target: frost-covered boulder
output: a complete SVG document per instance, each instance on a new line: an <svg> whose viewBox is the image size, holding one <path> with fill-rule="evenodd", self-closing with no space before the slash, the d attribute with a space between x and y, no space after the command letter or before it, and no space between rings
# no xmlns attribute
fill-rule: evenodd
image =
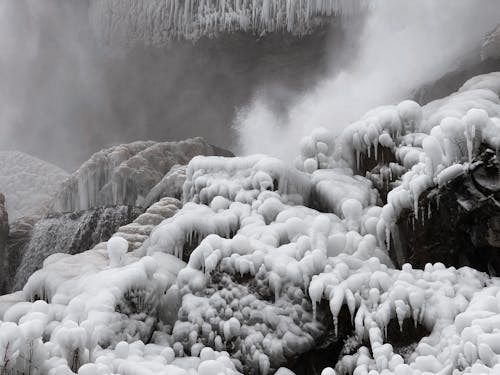
<svg viewBox="0 0 500 375"><path fill-rule="evenodd" d="M6 207L9 213L9 219L11 222L22 216L27 216L39 214L42 209L47 205L49 200L55 195L61 184L68 176L67 172L51 164L24 153L15 151L0 151L0 190L5 195Z"/></svg>
<svg viewBox="0 0 500 375"><path fill-rule="evenodd" d="M145 207L146 199L152 188L160 182L174 165L187 163L196 155L218 155L231 156L230 152L210 145L201 138L194 138L183 141L175 142L136 142L112 147L96 153L65 181L53 203L52 207L55 211L70 212L108 205L118 205L122 204ZM173 174L170 178L182 181L183 177ZM181 193L172 189L169 193L179 197ZM173 186L180 186L180 183L169 180ZM148 204L152 203L151 199L147 199Z"/></svg>

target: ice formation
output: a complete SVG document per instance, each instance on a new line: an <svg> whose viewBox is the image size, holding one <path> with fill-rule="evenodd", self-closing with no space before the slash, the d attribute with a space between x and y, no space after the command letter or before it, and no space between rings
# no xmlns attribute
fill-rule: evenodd
<svg viewBox="0 0 500 375"><path fill-rule="evenodd" d="M0 154L0 191L5 195L7 210L9 214L9 221L13 221L22 216L26 216L38 214L55 194L59 188L60 184L67 178L68 174L61 169L49 163L36 158L27 154L15 151L2 151Z"/></svg>
<svg viewBox="0 0 500 375"><path fill-rule="evenodd" d="M116 146L102 150L96 153L65 181L58 193L51 207L56 211L71 212L107 205L125 204L146 207L152 203L152 197L146 197L153 187L169 176L165 176L174 165L185 164L196 155L230 155L226 151L210 145L201 138L194 138L183 141L177 142L164 142L142 141ZM182 180L182 175L171 174L167 182L175 186L174 178L178 177ZM180 194L171 188L170 193L175 195Z"/></svg>
<svg viewBox="0 0 500 375"><path fill-rule="evenodd" d="M284 31L300 35L311 32L314 28L326 24L331 16L358 14L369 3L363 0L306 0L302 1L290 0L230 0L226 1L212 0L174 0L170 1L158 0L149 1L141 0L90 0L90 20L98 36L107 43L131 45L139 43L155 46L161 46L178 39L196 40L203 36L211 37L221 33L240 31L252 32L258 35L266 33Z"/></svg>
<svg viewBox="0 0 500 375"><path fill-rule="evenodd" d="M162 198L131 224L121 228L112 240L79 255L52 254L18 293L0 297L0 370L55 374L259 374L292 375L286 366L310 351L322 340L330 323L332 338L346 340L338 361L323 369L321 374L419 374L500 373L500 280L468 267L454 268L437 262L416 270L408 263L397 269L391 251L394 226L402 212L412 212L415 221L424 221L432 212L420 205L419 197L430 188L444 186L468 170L481 150L488 149L498 158L500 147L500 72L469 79L458 92L423 107L412 101L374 109L344 130L336 141L326 128L317 130L301 142L295 167L263 155L233 158L196 156L180 174L184 182L180 199ZM404 349L389 341L394 326L398 334L413 327L425 333ZM166 186L161 177L153 196L160 197Z"/></svg>

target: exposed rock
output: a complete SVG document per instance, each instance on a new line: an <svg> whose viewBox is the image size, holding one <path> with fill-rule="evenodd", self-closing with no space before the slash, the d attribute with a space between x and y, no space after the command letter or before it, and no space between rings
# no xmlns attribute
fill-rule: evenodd
<svg viewBox="0 0 500 375"><path fill-rule="evenodd" d="M9 219L11 222L22 216L38 215L46 203L54 196L62 182L67 178L68 174L61 169L51 164L24 153L15 151L2 151L0 154L0 190L4 193L6 201L6 208L9 213Z"/></svg>
<svg viewBox="0 0 500 375"><path fill-rule="evenodd" d="M449 266L457 266L468 265L496 276L500 275L500 169L496 153L488 148L479 157L477 161L471 164L469 170L443 186L430 189L420 197L418 219L409 213L402 215L394 232L393 239L392 257L400 266L402 262L411 262L414 266L423 267L427 263L441 262Z"/></svg>
<svg viewBox="0 0 500 375"><path fill-rule="evenodd" d="M12 283L12 290L20 290L24 285L31 274L42 266L44 260L50 255L57 253L76 254L89 249L95 245L110 238L120 226L131 222L143 211L139 208L128 206L118 206L114 207L103 207L86 211L63 214L51 214L37 222L33 227L29 242L22 252L23 254ZM11 254L13 258L17 254Z"/></svg>
<svg viewBox="0 0 500 375"><path fill-rule="evenodd" d="M0 192L0 275L4 275L8 269L7 256L6 258L7 250L7 241L9 233L8 213L5 207L5 199L4 195ZM1 278L0 281L0 293L3 288L2 287Z"/></svg>
<svg viewBox="0 0 500 375"><path fill-rule="evenodd" d="M153 187L159 183L175 164L187 164L194 156L201 155L211 156L232 154L225 150L211 146L200 137L178 142L164 142L160 143L151 141L139 142L116 146L101 151L95 154L65 182L62 188L57 195L52 208L56 211L70 212L108 205L129 205L145 207L153 202L148 195ZM178 192L174 189L169 192L178 197ZM165 182L170 183L171 179Z"/></svg>
<svg viewBox="0 0 500 375"><path fill-rule="evenodd" d="M4 261L7 266L5 268L5 272L0 275L0 294L10 292L17 269L21 263L25 251L30 241L33 229L36 223L40 220L40 216L26 216L21 218L20 218L10 224L9 233Z"/></svg>

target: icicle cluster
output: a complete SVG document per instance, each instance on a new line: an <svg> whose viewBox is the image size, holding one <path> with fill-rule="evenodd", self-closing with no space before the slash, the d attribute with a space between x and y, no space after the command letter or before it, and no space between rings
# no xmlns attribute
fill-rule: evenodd
<svg viewBox="0 0 500 375"><path fill-rule="evenodd" d="M286 31L293 34L302 35L310 32L316 27L326 24L331 16L350 15L358 13L368 5L367 1L359 0L203 0L90 0L90 13L91 21L98 35L107 43L127 44L144 43L148 45L161 46L178 39L196 40L203 36L211 37L221 33L228 33L238 31L252 32L258 35L265 33Z"/></svg>

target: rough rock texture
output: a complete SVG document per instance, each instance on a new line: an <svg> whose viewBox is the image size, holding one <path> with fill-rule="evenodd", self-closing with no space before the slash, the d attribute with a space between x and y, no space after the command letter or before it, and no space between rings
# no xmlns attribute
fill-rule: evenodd
<svg viewBox="0 0 500 375"><path fill-rule="evenodd" d="M169 197L168 196L161 199L157 202L153 204L142 214L131 223L121 227L117 231L115 235L125 238L129 243L129 251L135 250L141 247L143 243L147 240L153 229L164 220L172 216L182 207L182 203L178 199Z"/></svg>
<svg viewBox="0 0 500 375"><path fill-rule="evenodd" d="M7 210L5 208L5 199L4 195L0 192L0 275L5 274L8 268L8 265L6 261L7 241L9 233L9 229L8 216ZM2 289L2 285L0 281L0 292Z"/></svg>
<svg viewBox="0 0 500 375"><path fill-rule="evenodd" d="M16 220L10 224L9 233L4 261L6 265L5 272L0 275L0 294L8 292L12 289L12 284L16 274L16 271L22 260L25 251L30 241L33 229L36 223L40 220L40 216L26 216Z"/></svg>
<svg viewBox="0 0 500 375"><path fill-rule="evenodd" d="M57 191L61 183L67 178L68 174L61 169L51 164L24 153L15 151L2 151L0 154L0 190L5 195L6 203L6 208L9 213L9 220L13 221L22 216L36 215Z"/></svg>
<svg viewBox="0 0 500 375"><path fill-rule="evenodd" d="M95 154L85 163L66 181L57 195L53 205L54 211L70 212L108 205L129 205L147 207L145 203L147 195L154 186L159 183L175 164L187 164L192 157L199 155L214 156L212 155L231 156L230 152L210 145L201 138L194 138L178 142L164 142L160 143L151 141L142 142L135 142L106 149ZM176 191L170 193L177 195ZM149 199L148 205L152 203Z"/></svg>
<svg viewBox="0 0 500 375"><path fill-rule="evenodd" d="M21 289L31 274L42 266L43 262L49 255L57 253L76 254L89 249L95 245L110 238L120 226L131 222L143 212L140 208L128 206L118 206L114 207L103 207L86 211L63 214L51 214L37 222L32 229L30 239L24 249L17 248L23 254L12 283L12 289L17 290ZM13 268L13 264L8 266ZM13 257L18 255L12 254Z"/></svg>
<svg viewBox="0 0 500 375"><path fill-rule="evenodd" d="M393 258L400 266L402 260L411 262L414 266L423 267L427 263L441 262L449 266L459 266L468 265L495 276L500 275L500 169L496 152L487 148L471 166L467 172L441 187L431 189L421 196L419 200L420 211L417 220L410 214L403 215L400 219L393 238L394 245L392 251Z"/></svg>

